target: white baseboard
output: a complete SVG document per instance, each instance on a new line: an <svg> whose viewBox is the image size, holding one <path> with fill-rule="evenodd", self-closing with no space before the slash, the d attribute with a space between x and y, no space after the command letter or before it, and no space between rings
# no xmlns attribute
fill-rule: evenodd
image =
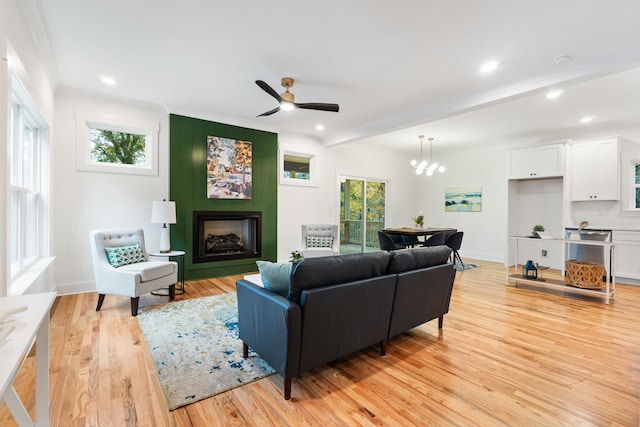
<svg viewBox="0 0 640 427"><path fill-rule="evenodd" d="M60 295L68 295L84 293L92 292L96 292L96 287L95 282L77 282L79 283L59 284L55 286L55 291Z"/></svg>

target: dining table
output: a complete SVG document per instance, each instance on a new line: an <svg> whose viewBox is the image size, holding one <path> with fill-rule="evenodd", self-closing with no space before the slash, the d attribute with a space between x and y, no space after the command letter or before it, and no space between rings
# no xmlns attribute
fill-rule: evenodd
<svg viewBox="0 0 640 427"><path fill-rule="evenodd" d="M415 236L427 236L442 232L449 234L457 232L457 229L453 228L427 227L414 228L408 227L404 227L400 228L388 228L381 230L388 234L395 234Z"/></svg>
<svg viewBox="0 0 640 427"><path fill-rule="evenodd" d="M390 234L407 236L411 236L416 238L423 237L423 242L427 240L427 236L430 236L437 233L443 232L447 234L452 234L458 231L454 228L442 227L418 227L414 228L410 227L402 227L400 228L388 228L381 230L385 233Z"/></svg>

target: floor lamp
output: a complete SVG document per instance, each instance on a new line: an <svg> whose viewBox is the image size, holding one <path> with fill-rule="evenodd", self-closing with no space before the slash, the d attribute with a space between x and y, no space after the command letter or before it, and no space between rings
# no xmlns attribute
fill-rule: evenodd
<svg viewBox="0 0 640 427"><path fill-rule="evenodd" d="M156 223L163 224L160 236L160 245L159 249L160 253L167 253L171 252L170 245L169 229L167 224L176 224L176 215L175 202L163 200L163 201L153 201L151 222Z"/></svg>

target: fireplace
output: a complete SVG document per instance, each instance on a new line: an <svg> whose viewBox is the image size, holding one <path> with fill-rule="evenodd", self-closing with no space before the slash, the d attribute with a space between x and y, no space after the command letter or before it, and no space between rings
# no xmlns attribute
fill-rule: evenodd
<svg viewBox="0 0 640 427"><path fill-rule="evenodd" d="M193 211L193 263L200 263L249 258L261 258L261 227L262 213L251 211Z"/></svg>

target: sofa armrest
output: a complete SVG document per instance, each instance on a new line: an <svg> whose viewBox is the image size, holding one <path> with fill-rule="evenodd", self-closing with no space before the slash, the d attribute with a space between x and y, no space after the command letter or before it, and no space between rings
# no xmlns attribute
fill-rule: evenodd
<svg viewBox="0 0 640 427"><path fill-rule="evenodd" d="M237 280L236 284L238 307L238 316L239 338L250 347L275 370L286 378L290 378L298 374L301 334L301 311L300 306L281 296L245 280Z"/></svg>

